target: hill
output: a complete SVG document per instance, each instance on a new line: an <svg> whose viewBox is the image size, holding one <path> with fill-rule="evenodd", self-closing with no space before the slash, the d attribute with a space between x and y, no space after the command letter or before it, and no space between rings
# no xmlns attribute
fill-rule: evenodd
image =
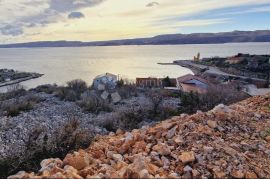
<svg viewBox="0 0 270 179"><path fill-rule="evenodd" d="M129 132L125 132L120 130L107 136L99 137L92 143L88 149L68 154L63 161L59 159L48 159L41 162L41 169L37 174L32 173L20 172L14 176L10 176L9 179L16 178L40 178L44 177L55 178L147 178L155 177L170 178L177 178L181 177L188 178L245 178L270 178L270 172L269 168L270 162L270 94L263 96L254 97L230 106L219 105L212 110L206 113L200 112L190 116L184 114L162 122L153 127L144 126L143 128Z"/></svg>
<svg viewBox="0 0 270 179"><path fill-rule="evenodd" d="M257 31L235 31L231 32L209 33L204 33L182 34L177 34L161 35L149 38L124 39L122 40L100 41L92 42L70 41L44 41L23 43L11 44L6 44L0 45L0 48L21 48L28 47L26 48L39 47L70 47L93 46L108 46L131 45L165 45L188 44L209 44L230 43L253 42L270 42L270 30L259 30Z"/></svg>

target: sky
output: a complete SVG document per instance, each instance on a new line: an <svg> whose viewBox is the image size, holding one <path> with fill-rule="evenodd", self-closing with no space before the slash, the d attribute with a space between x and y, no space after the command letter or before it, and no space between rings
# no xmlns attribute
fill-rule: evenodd
<svg viewBox="0 0 270 179"><path fill-rule="evenodd" d="M223 32L237 30L270 30L270 0L153 0L53 0L0 0L0 42L1 44L37 41L52 41L61 40L84 41L94 41L120 39L146 37L150 37L163 34L209 32Z"/></svg>

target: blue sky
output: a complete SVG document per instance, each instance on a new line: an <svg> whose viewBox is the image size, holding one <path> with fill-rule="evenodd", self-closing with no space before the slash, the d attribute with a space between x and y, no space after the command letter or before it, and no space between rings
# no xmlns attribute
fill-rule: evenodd
<svg viewBox="0 0 270 179"><path fill-rule="evenodd" d="M71 40L90 41L120 39L126 38L149 37L162 34L185 33L212 32L222 32L238 30L270 30L270 0L171 0L121 0L37 0L0 0L0 43L12 43L47 40Z"/></svg>

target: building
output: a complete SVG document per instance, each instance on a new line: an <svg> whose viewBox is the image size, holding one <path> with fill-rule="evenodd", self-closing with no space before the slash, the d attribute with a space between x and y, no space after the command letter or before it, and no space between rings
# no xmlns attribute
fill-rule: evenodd
<svg viewBox="0 0 270 179"><path fill-rule="evenodd" d="M106 74L98 75L93 81L93 87L96 89L100 91L102 91L106 89L110 90L115 89L115 88L117 84L117 75L116 75L109 73L104 73Z"/></svg>
<svg viewBox="0 0 270 179"><path fill-rule="evenodd" d="M160 88L164 87L162 85L162 79L156 78L152 78L148 77L150 78L136 78L136 85L137 87L146 88Z"/></svg>
<svg viewBox="0 0 270 179"><path fill-rule="evenodd" d="M177 87L182 91L187 92L189 92L206 93L207 91L208 86L209 86L208 82L205 79L189 74L184 76L183 76L176 79L177 83Z"/></svg>
<svg viewBox="0 0 270 179"><path fill-rule="evenodd" d="M150 78L136 78L136 86L142 88L157 88L172 87L176 87L176 79L172 79L167 77L168 78L154 78L148 77Z"/></svg>

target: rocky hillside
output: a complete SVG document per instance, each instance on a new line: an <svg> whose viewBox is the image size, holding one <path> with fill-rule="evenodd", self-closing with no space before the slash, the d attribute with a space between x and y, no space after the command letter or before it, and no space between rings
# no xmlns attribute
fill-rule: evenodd
<svg viewBox="0 0 270 179"><path fill-rule="evenodd" d="M270 178L270 94L252 98L230 106L219 105L212 110L206 113L198 112L192 116L184 115L178 116L160 123L154 127L146 127L130 132L126 132L119 130L115 133L111 133L109 136L97 137L96 141L88 149L68 154L63 160L57 159L48 159L41 162L41 170L37 173L32 173L20 172L16 175L8 177L9 179L16 178L110 178L177 178L181 177L194 178L223 178L227 177L240 178Z"/></svg>

